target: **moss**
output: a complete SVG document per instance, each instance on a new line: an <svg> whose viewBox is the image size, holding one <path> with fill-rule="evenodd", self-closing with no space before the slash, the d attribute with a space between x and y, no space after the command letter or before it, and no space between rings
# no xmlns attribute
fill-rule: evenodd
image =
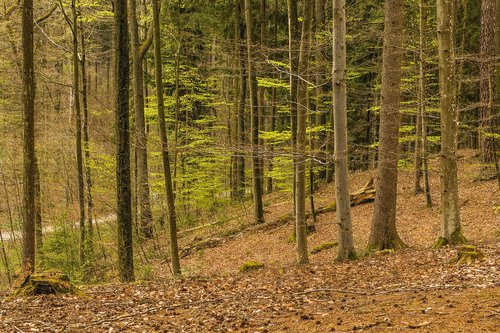
<svg viewBox="0 0 500 333"><path fill-rule="evenodd" d="M435 248L439 248L445 246L449 244L448 239L443 237L439 237L438 239L433 246Z"/></svg>
<svg viewBox="0 0 500 333"><path fill-rule="evenodd" d="M71 282L67 274L59 270L52 269L46 271L33 273L25 278L20 284L18 288L13 292L13 296L29 296L43 294L70 294L82 296L85 294Z"/></svg>
<svg viewBox="0 0 500 333"><path fill-rule="evenodd" d="M465 244L468 240L463 236L461 228L457 228L451 235L449 239L446 238L441 236L436 242L433 247L436 248L442 247L448 245L456 245Z"/></svg>
<svg viewBox="0 0 500 333"><path fill-rule="evenodd" d="M287 242L292 244L296 243L296 229L294 228L290 236L287 241Z"/></svg>
<svg viewBox="0 0 500 333"><path fill-rule="evenodd" d="M356 260L360 258L354 250L350 252L349 252L346 257L345 259L339 259L338 255L337 254L337 258L334 260L338 262L343 262L347 261Z"/></svg>
<svg viewBox="0 0 500 333"><path fill-rule="evenodd" d="M326 242L312 249L311 254L315 254L320 252L324 250L330 249L335 247L338 246L338 242Z"/></svg>
<svg viewBox="0 0 500 333"><path fill-rule="evenodd" d="M370 243L368 244L365 250L365 255L369 255L378 254L388 253L403 249L407 247L407 246L396 234L396 236L389 240L383 241L384 242Z"/></svg>
<svg viewBox="0 0 500 333"><path fill-rule="evenodd" d="M259 269L264 267L264 264L259 262L249 261L250 262L246 262L240 267L239 271L243 273L249 271Z"/></svg>
<svg viewBox="0 0 500 333"><path fill-rule="evenodd" d="M372 254L377 255L384 255L392 253L396 252L395 251L395 249L384 249L382 250L376 251Z"/></svg>
<svg viewBox="0 0 500 333"><path fill-rule="evenodd" d="M456 245L465 244L467 241L465 237L463 235L461 228L458 228L451 234L449 242L450 242L450 244Z"/></svg>
<svg viewBox="0 0 500 333"><path fill-rule="evenodd" d="M476 246L468 245L464 245L460 247L456 260L457 264L470 264L477 260L484 258L484 254L480 251L478 250Z"/></svg>

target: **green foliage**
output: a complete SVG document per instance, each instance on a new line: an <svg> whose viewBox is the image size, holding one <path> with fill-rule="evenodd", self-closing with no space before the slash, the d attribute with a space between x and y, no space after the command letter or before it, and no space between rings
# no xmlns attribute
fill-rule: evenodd
<svg viewBox="0 0 500 333"><path fill-rule="evenodd" d="M52 232L46 234L41 252L41 265L42 270L51 269L58 269L64 271L73 279L78 281L82 279L82 269L79 258L79 235L73 223L61 218L54 226Z"/></svg>
<svg viewBox="0 0 500 333"><path fill-rule="evenodd" d="M290 85L287 81L271 78L257 77L258 86L260 87L269 88L279 88L290 89Z"/></svg>
<svg viewBox="0 0 500 333"><path fill-rule="evenodd" d="M398 160L398 169L401 170L411 170L413 167L413 160L410 158L404 158L406 159L402 159Z"/></svg>

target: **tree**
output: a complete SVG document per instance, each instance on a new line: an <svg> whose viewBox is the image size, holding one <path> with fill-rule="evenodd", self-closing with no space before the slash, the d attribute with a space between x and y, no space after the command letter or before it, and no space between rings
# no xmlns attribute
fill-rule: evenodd
<svg viewBox="0 0 500 333"><path fill-rule="evenodd" d="M23 270L26 274L34 271L35 259L35 181L36 166L35 145L35 79L33 57L33 0L22 0L22 44L23 62L22 67L23 73L22 77L23 83L23 158L24 156L23 171L23 245L22 258Z"/></svg>
<svg viewBox="0 0 500 333"><path fill-rule="evenodd" d="M495 161L494 138L492 134L496 114L495 109L495 79L494 75L495 67L495 32L496 0L481 0L481 26L480 49L480 95L481 125L480 136L481 140L480 144L483 167L482 173L491 174L495 169L491 167Z"/></svg>
<svg viewBox="0 0 500 333"><path fill-rule="evenodd" d="M461 227L457 172L457 158L456 154L457 146L457 133L458 129L457 112L455 100L456 83L455 72L455 61L453 37L453 29L454 11L453 0L437 0L437 11L439 62L439 76L441 119L441 180L440 184L441 192L441 212L442 234L436 245L457 244L465 242Z"/></svg>
<svg viewBox="0 0 500 333"><path fill-rule="evenodd" d="M428 10L426 0L420 0L419 7L419 75L418 100L416 130L415 159L415 177L414 192L416 194L422 190L420 183L420 181L423 175L424 181L424 191L426 198L427 207L432 207L432 200L430 190L430 185L428 168L427 139L427 120L425 115L426 109L426 84L425 80L426 72L426 57L425 50L426 46L427 18L427 12Z"/></svg>
<svg viewBox="0 0 500 333"><path fill-rule="evenodd" d="M72 34L72 40L73 52L72 56L73 64L73 91L75 118L76 148L77 173L78 185L79 218L80 236L80 260L82 264L85 262L85 247L86 239L85 216L84 174L83 167L82 131L82 120L80 98L80 77L79 70L80 66L79 61L78 38L78 14L76 6L76 0L72 0L71 4L72 22L68 21Z"/></svg>
<svg viewBox="0 0 500 333"><path fill-rule="evenodd" d="M82 83L82 96L83 118L82 128L83 134L83 146L84 154L85 176L86 199L87 207L87 226L85 238L86 242L85 247L86 247L87 255L92 255L94 247L93 220L94 208L92 192L92 178L90 162L90 149L89 126L88 94L87 60L86 55L86 41L83 22L80 22L80 29L81 59L80 59Z"/></svg>
<svg viewBox="0 0 500 333"><path fill-rule="evenodd" d="M386 0L385 5L385 16L381 96L378 164L376 186L376 195L375 204L368 247L369 250L398 249L405 246L398 234L396 227L396 208L399 144L399 128L400 116L399 112L401 96L401 70L402 54L403 12L403 0Z"/></svg>
<svg viewBox="0 0 500 333"><path fill-rule="evenodd" d="M251 7L250 0L244 0L245 16L246 34L247 56L247 70L249 81L250 100L251 126L252 158L252 171L253 175L252 180L252 184L254 203L255 223L264 223L264 217L262 196L263 192L262 181L261 164L258 151L259 149L259 118L257 88L253 55L252 26Z"/></svg>
<svg viewBox="0 0 500 333"><path fill-rule="evenodd" d="M131 37L131 48L133 71L133 84L132 84L134 99L135 123L135 148L137 159L137 175L138 189L137 197L141 230L144 237L148 238L152 238L153 234L152 215L150 204L150 194L148 170L147 147L146 126L144 110L144 100L143 59L152 42L151 33L142 45L139 40L139 29L137 21L136 8L136 0L129 0Z"/></svg>
<svg viewBox="0 0 500 333"><path fill-rule="evenodd" d="M348 178L348 158L347 131L347 103L346 80L347 76L346 61L346 27L345 0L333 0L333 20L334 24L333 37L333 80L332 84L333 88L333 108L335 144L334 166L336 171L335 181L336 203L336 219L338 230L338 236L339 242L337 260L355 259L356 255L354 249L352 231L352 222L350 208L350 202Z"/></svg>
<svg viewBox="0 0 500 333"><path fill-rule="evenodd" d="M169 220L170 244L173 275L180 275L181 271L177 239L177 234L176 215L174 197L171 174L165 120L164 103L162 73L161 48L160 25L159 17L160 11L158 0L153 0L153 24L154 46L155 72L156 93L157 101L161 145L162 151L162 157L165 186Z"/></svg>
<svg viewBox="0 0 500 333"><path fill-rule="evenodd" d="M121 280L124 282L134 281L133 251L132 228L131 195L130 162L129 107L129 48L128 31L127 0L114 0L115 36L115 110L117 153L116 155L117 203L118 247L119 274Z"/></svg>
<svg viewBox="0 0 500 333"><path fill-rule="evenodd" d="M300 75L297 88L297 99L295 103L297 106L297 123L296 146L294 153L294 167L296 183L295 186L295 198L296 237L298 264L304 264L308 262L307 241L307 225L305 208L306 176L306 138L307 116L307 83L304 78L307 71L309 51L309 41L311 32L312 6L307 4L304 9L304 16L302 24L302 32L300 45L299 62L298 71Z"/></svg>

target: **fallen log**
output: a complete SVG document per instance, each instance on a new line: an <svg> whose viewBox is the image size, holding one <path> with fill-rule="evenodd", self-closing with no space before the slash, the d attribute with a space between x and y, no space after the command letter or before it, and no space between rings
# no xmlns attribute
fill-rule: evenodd
<svg viewBox="0 0 500 333"><path fill-rule="evenodd" d="M254 224L246 225L239 229L231 231L223 237L210 238L198 241L185 247L180 250L180 256L185 257L191 254L205 249L214 248L231 239L235 238L243 232L260 231L264 231L271 230L286 224L294 220L294 214L292 212L283 215L272 221L262 224ZM350 195L351 206L355 206L375 201L375 190L373 178L372 178L360 189ZM336 211L336 201L327 206L318 208L316 210L316 215ZM306 218L309 218L313 214L310 212L306 212ZM217 222L211 224L218 224Z"/></svg>

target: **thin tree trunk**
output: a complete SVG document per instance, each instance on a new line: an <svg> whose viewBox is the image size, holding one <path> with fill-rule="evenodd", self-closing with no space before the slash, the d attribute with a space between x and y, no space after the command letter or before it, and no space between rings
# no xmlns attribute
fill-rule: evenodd
<svg viewBox="0 0 500 333"><path fill-rule="evenodd" d="M33 59L33 0L22 0L22 43L23 63L22 67L23 71L23 140L23 197L23 248L22 263L24 273L30 273L34 271L35 259L35 178L36 168L35 145L35 79Z"/></svg>
<svg viewBox="0 0 500 333"><path fill-rule="evenodd" d="M492 132L494 127L495 111L495 103L494 99L495 87L495 80L494 76L495 66L495 29L496 7L496 0L481 0L481 27L480 50L480 102L481 122L480 141L483 169L481 173L484 175L490 175L495 173L494 164L494 139ZM493 104L489 102L493 100Z"/></svg>
<svg viewBox="0 0 500 333"><path fill-rule="evenodd" d="M261 165L259 153L259 114L258 107L257 84L254 68L254 63L252 50L253 46L252 37L252 26L250 0L244 0L245 12L247 51L247 62L250 93L250 101L252 148L252 169L253 173L252 182L253 191L255 216L254 217L256 223L264 223L264 217L262 195L262 182Z"/></svg>
<svg viewBox="0 0 500 333"><path fill-rule="evenodd" d="M297 8L298 4L297 0L287 0L288 20L288 37L290 76L289 80L290 86L290 93L289 97L290 105L290 124L291 136L293 155L295 155L297 128L297 90L298 80L297 76L298 70L298 60L296 48L297 48L297 40L299 37ZM295 171L293 177L293 191L294 213L296 210L296 185L297 181Z"/></svg>
<svg viewBox="0 0 500 333"><path fill-rule="evenodd" d="M382 78L380 117L380 140L378 162L375 205L368 247L369 250L398 249L405 246L398 235L396 227L396 203L398 170L397 170L399 151L399 133L401 89L401 66L403 54L402 50L403 16L403 0L386 0L385 5L385 21Z"/></svg>
<svg viewBox="0 0 500 333"><path fill-rule="evenodd" d="M41 191L40 174L38 160L36 156L35 157L35 198L35 236L36 250L38 254L41 250L43 245L42 217Z"/></svg>
<svg viewBox="0 0 500 333"><path fill-rule="evenodd" d="M299 264L304 264L308 262L307 241L307 225L305 208L306 180L306 144L307 110L307 83L303 80L307 72L308 62L308 54L311 29L310 31L312 14L311 6L305 6L304 11L304 16L302 24L302 33L300 47L298 72L301 78L298 82L296 103L297 107L297 125L296 146L294 162L296 178L296 241L298 261Z"/></svg>
<svg viewBox="0 0 500 333"><path fill-rule="evenodd" d="M335 182L336 198L336 219L338 230L338 238L339 242L337 260L342 261L356 258L353 242L352 227L348 178L348 154L347 131L347 92L346 81L347 77L346 58L346 27L345 0L333 0L333 20L334 24L333 37L333 80L332 84L333 88L333 108L335 144L334 164L336 172Z"/></svg>
<svg viewBox="0 0 500 333"><path fill-rule="evenodd" d="M170 244L173 274L177 276L181 274L177 240L177 235L176 216L174 198L171 175L165 119L163 91L162 74L161 47L160 27L159 16L160 10L158 0L153 0L153 18L154 40L155 75L156 88L158 108L158 113L162 154L163 167L166 195L169 219Z"/></svg>
<svg viewBox="0 0 500 333"><path fill-rule="evenodd" d="M77 174L78 184L79 216L80 240L80 261L82 265L85 263L85 245L86 241L85 214L84 176L83 165L82 134L82 123L80 99L80 86L79 82L80 78L79 71L78 44L78 16L76 6L76 0L71 1L72 22L70 26L72 33L72 40L73 52L72 56L73 66L73 93L75 117L76 149Z"/></svg>
<svg viewBox="0 0 500 333"><path fill-rule="evenodd" d="M83 26L81 23L81 31L80 36L82 53L81 64L82 90L83 121L83 147L84 153L85 175L85 185L87 209L87 229L86 242L85 246L87 247L88 254L93 254L94 247L93 214L92 179L90 163L90 151L89 128L88 96L89 92L88 89L88 85L86 61L86 44Z"/></svg>
<svg viewBox="0 0 500 333"><path fill-rule="evenodd" d="M326 93L327 95L326 87L323 83L325 79L323 73L323 62L324 53L321 46L321 39L317 37L316 50L316 62L317 66L316 83L315 95L316 93L315 104L316 118L315 120L316 126L326 126L327 120L327 112L324 103ZM317 134L316 153L320 161L320 166L318 174L319 178L327 181L331 181L333 177L333 167L330 162L329 166L325 157L328 148L332 148L330 143L326 141L331 139L323 131ZM316 34L321 33L325 27L325 0L316 0L315 5L315 24ZM327 169L330 170L327 176Z"/></svg>
<svg viewBox="0 0 500 333"><path fill-rule="evenodd" d="M131 186L130 143L129 106L129 85L130 81L129 76L130 72L129 63L129 50L127 4L127 0L114 0L115 20L115 84L116 130L117 150L116 159L117 195L118 250L119 272L120 278L122 282L129 282L134 280L132 219L131 202Z"/></svg>
<svg viewBox="0 0 500 333"><path fill-rule="evenodd" d="M448 243L455 244L461 243L465 241L461 229L457 171L457 159L456 154L457 146L458 118L455 100L456 83L455 74L455 63L453 39L454 33L452 28L455 14L453 10L452 0L437 0L437 7L438 40L439 50L439 76L440 92L441 114L441 207L442 235L436 245L443 245Z"/></svg>
<svg viewBox="0 0 500 333"><path fill-rule="evenodd" d="M150 194L148 170L147 145L146 127L144 109L143 54L139 40L139 31L136 14L136 0L129 0L130 13L131 41L131 49L133 69L133 85L135 120L135 135L137 163L137 183L138 188L137 195L137 203L139 208L140 228L142 235L149 240L153 237L153 230L152 215L150 203Z"/></svg>
<svg viewBox="0 0 500 333"><path fill-rule="evenodd" d="M241 0L233 0L233 7L234 20L233 25L233 59L234 63L233 74L234 72L233 81L233 99L234 99L232 115L230 126L231 136L231 143L235 150L232 155L231 162L231 197L234 201L239 198L238 194L238 185L239 181L238 176L239 173L238 168L238 157L241 151L239 151L238 134L238 112L239 98L238 100L239 92L239 79L240 37L240 24L241 22L239 4Z"/></svg>
<svg viewBox="0 0 500 333"><path fill-rule="evenodd" d="M419 78L418 101L418 111L420 119L421 119L420 124L421 127L420 136L417 135L416 140L421 142L421 149L419 152L416 148L416 155L421 153L421 164L422 168L421 172L424 179L424 191L426 199L427 207L432 207L432 200L430 190L430 185L428 165L428 156L427 149L428 145L427 138L427 122L425 114L426 112L426 84L425 80L426 70L426 58L425 54L426 44L427 20L427 12L428 10L426 0L420 0L419 8L420 14L419 23L420 27L419 46ZM415 185L415 192L417 192L417 188L421 185L416 174ZM417 121L417 128L419 125Z"/></svg>

